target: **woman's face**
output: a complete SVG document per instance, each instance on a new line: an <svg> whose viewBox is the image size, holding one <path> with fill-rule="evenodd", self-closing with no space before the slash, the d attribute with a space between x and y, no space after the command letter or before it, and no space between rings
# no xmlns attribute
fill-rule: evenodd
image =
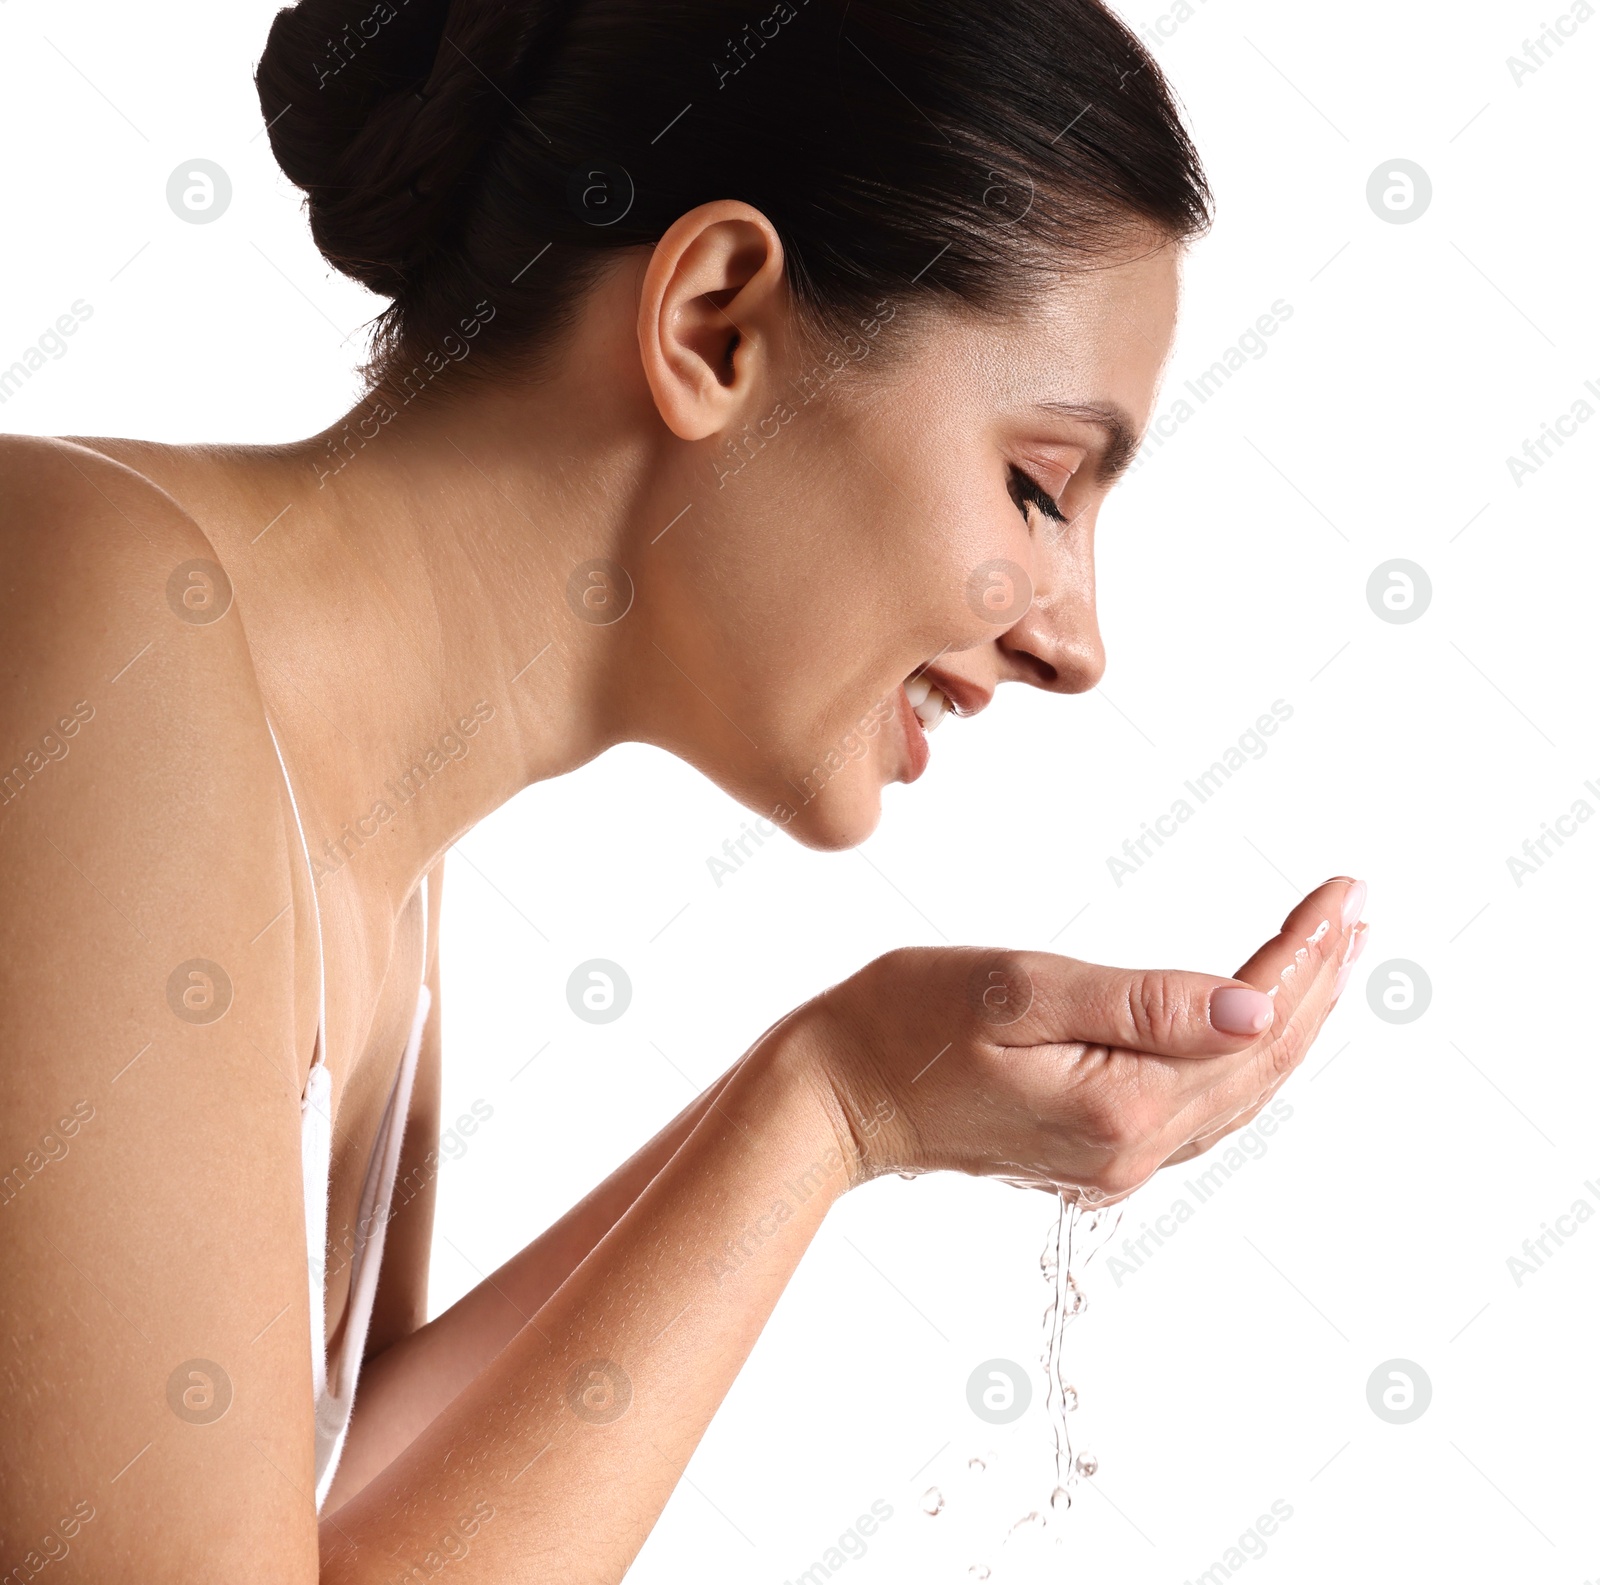
<svg viewBox="0 0 1600 1585"><path fill-rule="evenodd" d="M1101 502L1142 435L1173 338L1178 298L1178 249L1164 245L1103 268L1064 275L1024 316L1001 323L941 313L913 323L892 297L822 362L796 354L772 369L737 438L704 442L709 478L669 555L655 562L673 592L652 614L680 721L693 722L689 739L667 743L749 807L814 848L854 846L876 828L885 784L915 781L937 749L919 719L975 714L1007 680L1072 694L1094 687L1106 663L1095 611L1093 539ZM894 333L893 359L876 347Z"/></svg>

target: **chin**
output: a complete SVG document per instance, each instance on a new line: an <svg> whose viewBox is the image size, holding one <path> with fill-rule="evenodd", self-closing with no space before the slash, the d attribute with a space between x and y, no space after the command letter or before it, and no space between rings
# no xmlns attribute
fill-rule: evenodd
<svg viewBox="0 0 1600 1585"><path fill-rule="evenodd" d="M862 785L835 790L830 787L820 796L796 809L792 801L787 807L793 810L791 817L780 822L787 834L803 846L820 851L843 851L859 846L873 834L881 820L882 806L879 788Z"/></svg>

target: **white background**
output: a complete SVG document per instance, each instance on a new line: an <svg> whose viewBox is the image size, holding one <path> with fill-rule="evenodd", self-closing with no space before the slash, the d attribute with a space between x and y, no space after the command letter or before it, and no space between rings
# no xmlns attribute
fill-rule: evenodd
<svg viewBox="0 0 1600 1585"><path fill-rule="evenodd" d="M1324 876L1347 871L1370 881L1371 946L1317 1048L1283 1093L1294 1110L1271 1143L1130 1277L1088 1267L1089 1309L1070 1335L1079 1438L1102 1462L1051 1553L999 1542L1050 1487L1040 1402L1014 1428L987 1429L966 1408L968 1374L994 1356L1036 1367L1049 1199L954 1177L874 1183L833 1211L629 1578L787 1581L880 1497L895 1511L843 1582L964 1580L980 1560L1005 1579L1191 1580L1278 1498L1294 1510L1248 1575L1253 1580L1600 1578L1595 1441L1598 1217L1518 1287L1506 1259L1600 1177L1592 975L1598 827L1587 825L1519 888L1505 861L1600 778L1592 693L1596 422L1518 486L1505 459L1599 382L1593 180L1600 18L1517 85L1506 61L1556 10L1520 3L1286 5L1265 0L1204 0L1160 45L1219 194L1220 224L1196 252L1164 407L1280 298L1294 309L1277 336L1113 496L1098 538L1105 686L1080 700L1007 689L980 720L946 726L922 783L889 791L883 827L861 852L823 856L771 841L719 888L705 862L747 816L683 765L636 747L520 797L469 836L450 872L444 931L447 1118L486 1100L494 1116L444 1170L432 1301L437 1312L519 1247L684 1105L782 1011L894 944L967 940L1044 947L1106 962L1232 970ZM94 315L0 413L7 430L266 443L316 431L352 403L359 328L379 304L324 268L266 144L250 78L274 5L57 6L0 4L6 291L0 295L0 366L82 297ZM1105 861L1279 698L1294 711L1269 748L1120 888ZM635 998L621 1021L590 1028L567 1010L565 976L590 956L624 964ZM163 199L173 167L202 156L230 172L233 203L218 224L182 225ZM1415 222L1383 224L1366 202L1368 175L1399 156L1429 172L1435 196ZM1434 1396L1420 1420L1391 1426L1367 1406L1368 1375L1396 1356L1423 1366ZM1427 570L1433 601L1419 621L1387 624L1367 604L1368 575L1395 557ZM1368 976L1391 958L1422 966L1433 988L1425 1015L1393 1026L1368 1006ZM1187 1192L1165 1173L1129 1203L1126 1233ZM1141 27L1174 14L1142 0L1125 11ZM931 1484L949 1498L938 1519L918 1511ZM985 1446L999 1455L980 1481L965 1466Z"/></svg>

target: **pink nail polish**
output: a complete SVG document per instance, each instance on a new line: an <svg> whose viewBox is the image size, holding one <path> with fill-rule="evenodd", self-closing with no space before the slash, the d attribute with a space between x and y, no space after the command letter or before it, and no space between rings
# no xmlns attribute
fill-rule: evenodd
<svg viewBox="0 0 1600 1585"><path fill-rule="evenodd" d="M1342 993L1350 975L1353 964L1347 962L1337 974L1333 989L1333 1000L1337 1000Z"/></svg>
<svg viewBox="0 0 1600 1585"><path fill-rule="evenodd" d="M1210 999L1210 1014L1212 1026L1221 1032L1237 1035L1261 1034L1272 1022L1274 1005L1267 994L1248 987L1221 987L1214 991Z"/></svg>
<svg viewBox="0 0 1600 1585"><path fill-rule="evenodd" d="M1341 915L1343 928L1347 929L1359 919L1368 894L1368 887L1364 881L1358 880L1347 891Z"/></svg>

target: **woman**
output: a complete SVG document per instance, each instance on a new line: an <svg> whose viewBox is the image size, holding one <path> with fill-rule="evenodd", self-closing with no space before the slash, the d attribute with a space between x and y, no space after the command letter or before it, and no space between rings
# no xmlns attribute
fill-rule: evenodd
<svg viewBox="0 0 1600 1585"><path fill-rule="evenodd" d="M1091 542L1102 500L1136 449L1173 336L1181 252L1208 217L1205 182L1156 66L1093 0L698 3L308 0L275 19L256 79L273 146L331 263L392 300L377 327L364 402L320 436L270 448L7 438L0 467L9 535L6 745L25 745L5 781L6 1111L22 1173L7 1181L4 1416L29 1455L7 1475L4 1532L93 1555L92 1576L355 1581L421 1578L471 1554L461 1578L615 1580L627 1569L830 1203L883 1171L963 1170L1108 1202L1248 1121L1305 1053L1360 950L1363 885L1342 877L1314 890L1236 976L1110 969L1036 952L962 949L893 952L779 1020L695 1104L503 1269L424 1325L439 1078L436 924L447 847L516 792L628 740L666 747L808 846L845 849L872 832L884 783L917 779L942 716L974 714L1008 680L1072 695L1101 676ZM71 1167L37 1141L71 1134Z"/></svg>

